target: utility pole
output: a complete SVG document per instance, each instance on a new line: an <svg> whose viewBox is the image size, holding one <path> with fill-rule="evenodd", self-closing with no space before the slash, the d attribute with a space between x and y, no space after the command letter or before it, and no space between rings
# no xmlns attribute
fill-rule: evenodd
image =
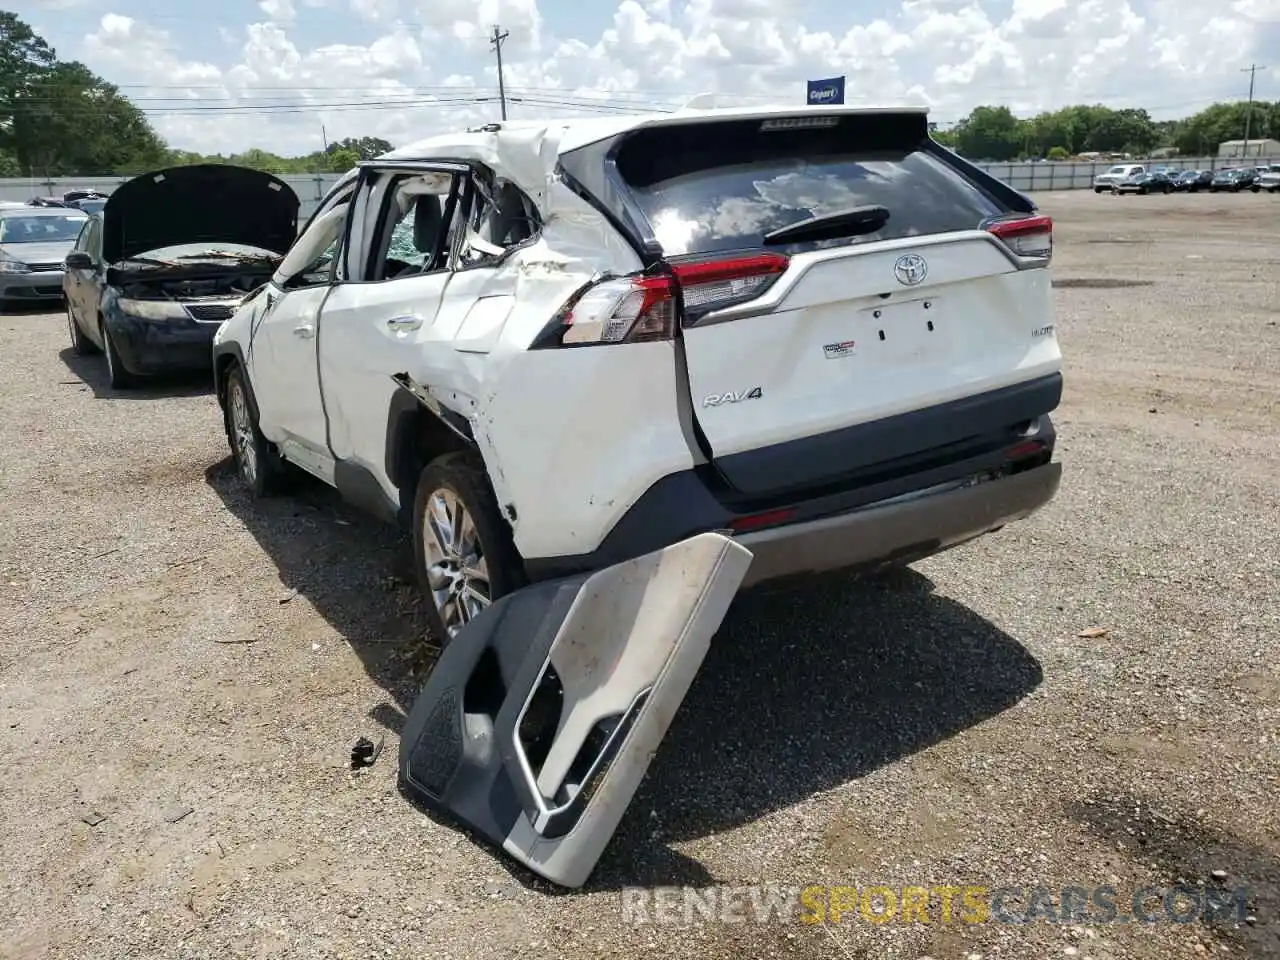
<svg viewBox="0 0 1280 960"><path fill-rule="evenodd" d="M1240 71L1250 74L1249 92L1245 124L1245 131L1243 155L1246 159L1249 154L1249 143L1251 131L1252 105L1254 97L1255 77L1256 71L1268 69L1266 67L1253 64L1249 68L1245 68Z"/></svg>
<svg viewBox="0 0 1280 960"><path fill-rule="evenodd" d="M503 121L507 121L507 114L502 57L502 43L509 37L509 32L504 31L500 32L499 26L495 24L493 28L493 33L490 39L490 45L495 49L497 60L497 68L500 104L501 108L501 117Z"/></svg>
<svg viewBox="0 0 1280 960"><path fill-rule="evenodd" d="M328 149L327 132L324 124L321 124L322 141L324 152L327 153Z"/></svg>

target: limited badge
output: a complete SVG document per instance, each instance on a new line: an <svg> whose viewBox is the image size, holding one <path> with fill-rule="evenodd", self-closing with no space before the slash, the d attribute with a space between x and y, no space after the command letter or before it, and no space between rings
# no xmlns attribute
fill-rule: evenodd
<svg viewBox="0 0 1280 960"><path fill-rule="evenodd" d="M855 351L856 342L853 339L841 342L828 344L823 346L824 356L828 359L837 359L853 355Z"/></svg>

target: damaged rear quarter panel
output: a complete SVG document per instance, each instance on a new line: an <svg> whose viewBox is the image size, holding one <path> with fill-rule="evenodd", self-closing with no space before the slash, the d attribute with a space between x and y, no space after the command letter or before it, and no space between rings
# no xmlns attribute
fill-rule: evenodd
<svg viewBox="0 0 1280 960"><path fill-rule="evenodd" d="M516 508L512 526L517 547L525 558L575 554L593 551L629 506L658 478L694 465L679 422L675 348L671 342L528 350L530 344L577 289L604 273L625 274L642 268L638 256L590 206L559 184L552 182L549 208L539 240L509 257L498 270L514 279L513 305L487 358L471 354L477 389L472 428L502 509Z"/></svg>

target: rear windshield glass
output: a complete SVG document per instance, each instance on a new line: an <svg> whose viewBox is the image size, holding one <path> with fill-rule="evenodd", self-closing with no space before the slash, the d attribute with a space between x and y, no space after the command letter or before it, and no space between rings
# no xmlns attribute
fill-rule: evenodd
<svg viewBox="0 0 1280 960"><path fill-rule="evenodd" d="M999 202L940 159L924 150L924 123L921 117L841 117L842 129L761 130L762 120L649 128L627 140L617 156L617 169L666 255L699 254L761 246L766 233L807 219L867 205L886 207L890 216L877 231L842 238L772 245L781 252L974 229L985 219L1008 212Z"/></svg>

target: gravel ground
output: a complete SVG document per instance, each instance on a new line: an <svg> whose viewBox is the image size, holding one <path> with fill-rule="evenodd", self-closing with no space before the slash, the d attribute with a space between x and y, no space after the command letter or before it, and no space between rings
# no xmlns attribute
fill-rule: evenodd
<svg viewBox="0 0 1280 960"><path fill-rule="evenodd" d="M1280 956L1280 327L1280 201L1264 195L1116 198L1080 193L1042 196L1058 223L1055 277L1068 386L1058 420L1065 477L1060 497L1036 518L878 582L827 579L802 589L741 596L640 792L586 891L560 895L407 804L394 789L396 733L432 656L408 579L407 545L311 486L292 499L251 505L230 475L215 402L200 381L118 395L105 386L101 359L72 357L60 315L0 317L0 437L5 521L0 536L0 749L7 763L0 803L0 957L298 957L690 957L959 958ZM1249 887L1250 923L943 923L874 923L847 913L841 922L627 924L619 891L626 886L841 885L1115 886L1122 916L1134 889L1178 883ZM349 771L349 747L360 736L387 737L383 757L363 772Z"/></svg>

